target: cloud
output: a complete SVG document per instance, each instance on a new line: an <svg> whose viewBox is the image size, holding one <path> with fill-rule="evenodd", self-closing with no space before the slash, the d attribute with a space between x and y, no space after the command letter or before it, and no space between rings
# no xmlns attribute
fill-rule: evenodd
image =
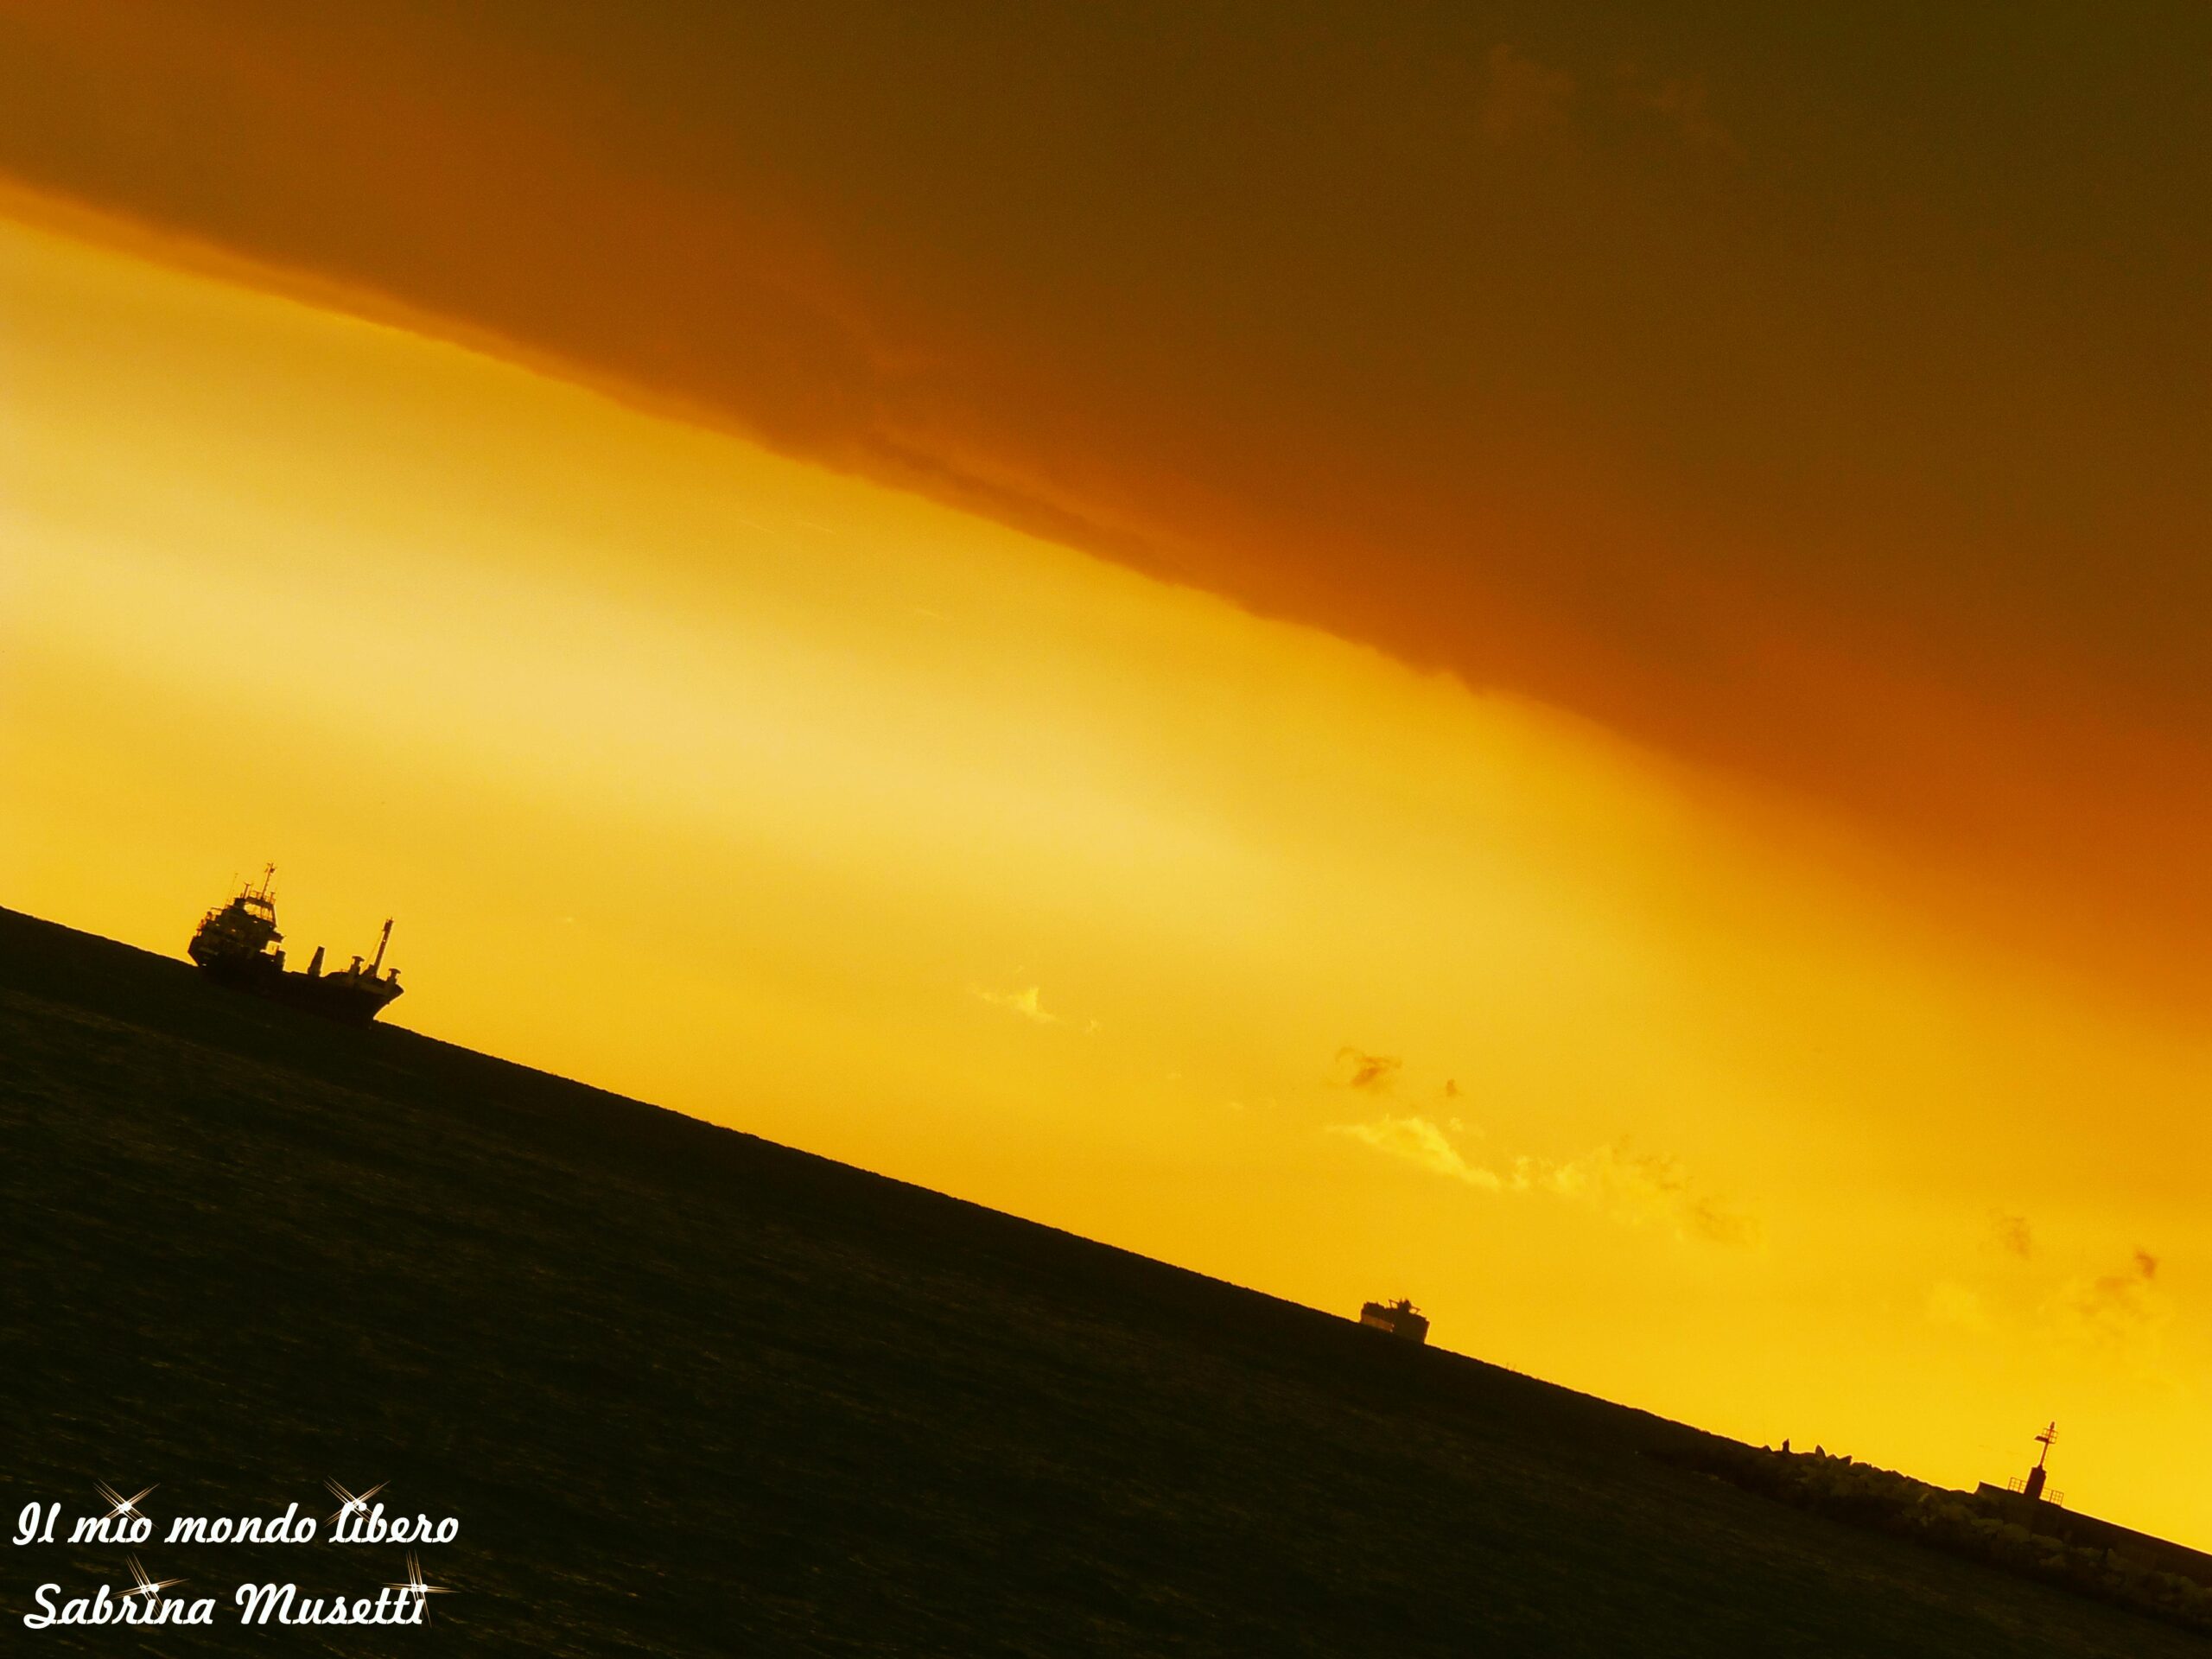
<svg viewBox="0 0 2212 1659"><path fill-rule="evenodd" d="M1998 1247L2008 1254L2024 1260L2031 1257L2033 1251L2033 1243L2029 1221L2024 1217L1999 1213L1992 1217L1992 1237Z"/></svg>
<svg viewBox="0 0 2212 1659"><path fill-rule="evenodd" d="M1537 57L1498 40L1478 7L1342 8L1372 50L1347 54L1291 7L1176 44L1105 8L1047 8L1023 22L912 29L906 8L415 6L211 4L0 6L0 175L265 282L467 343L998 519L1618 728L1634 741L1886 829L1936 891L1988 929L2194 994L2212 883L2192 836L2212 804L2212 719L2200 674L2212 491L2190 447L2201 425L2190 363L2212 341L2191 247L2140 228L2186 218L2212 176L2146 110L2177 107L2177 55L2151 25L2086 22L1929 73L1905 35L1859 19L1831 50L1773 55L1769 32L1716 26L1611 83L1651 38L1627 9L1586 10ZM2018 90L2094 58L2110 73L2096 96L2127 119L2053 124ZM1900 132L1946 135L1926 212L1898 213L1891 185ZM1691 157L1745 143L1762 169L1652 166L1646 145L1597 142L1626 122ZM1575 168L1552 168L1544 140L1588 133ZM1176 155L1173 189L1134 156ZM2049 316L2073 318L2064 353L2047 349Z"/></svg>
<svg viewBox="0 0 2212 1659"><path fill-rule="evenodd" d="M1939 1281L1929 1288L1926 1314L1932 1323L1951 1326L1977 1335L1987 1334L1993 1324L1980 1293L1951 1280Z"/></svg>
<svg viewBox="0 0 2212 1659"><path fill-rule="evenodd" d="M2063 1345L2098 1363L2146 1381L2170 1385L2180 1380L2164 1360L2164 1336L2176 1313L2171 1296L2159 1284L2160 1259L2139 1247L2110 1271L2042 1275L2032 1287L2014 1269L1993 1273L1976 1286L1949 1278L1938 1279L1929 1289L1925 1312L1930 1323L2009 1345ZM2027 1257L2026 1223L2019 1217L1997 1216L1992 1240L2009 1255Z"/></svg>
<svg viewBox="0 0 2212 1659"><path fill-rule="evenodd" d="M1413 1115L1329 1126L1329 1132L1351 1137L1428 1171L1488 1192L1546 1193L1588 1205L1616 1221L1631 1226L1659 1222L1682 1236L1737 1248L1753 1248L1764 1241L1763 1224L1696 1188L1678 1160L1666 1154L1642 1151L1624 1139L1565 1163L1520 1156L1504 1172L1466 1158L1443 1128L1426 1117Z"/></svg>
<svg viewBox="0 0 2212 1659"><path fill-rule="evenodd" d="M1399 1058L1370 1053L1348 1046L1338 1051L1337 1065L1344 1074L1339 1080L1350 1088L1376 1093L1388 1092L1403 1064Z"/></svg>
<svg viewBox="0 0 2212 1659"><path fill-rule="evenodd" d="M1044 1008L1039 987L1033 984L1019 990L1001 991L971 986L970 993L982 1001L1011 1011L1035 1023L1042 1025L1059 1023L1059 1016Z"/></svg>
<svg viewBox="0 0 2212 1659"><path fill-rule="evenodd" d="M2049 1322L2063 1337L2075 1344L2126 1358L2145 1367L2156 1360L2164 1329L2172 1315L2170 1300L2157 1287L2159 1258L2139 1247L2126 1267L2101 1275L2071 1277L2060 1286L2044 1311Z"/></svg>
<svg viewBox="0 0 2212 1659"><path fill-rule="evenodd" d="M1514 1179L1562 1196L1587 1200L1617 1218L1634 1224L1661 1220L1683 1234L1731 1246L1754 1246L1764 1240L1762 1223L1697 1190L1679 1160L1669 1154L1640 1150L1624 1137L1577 1160L1558 1164L1524 1159L1516 1163Z"/></svg>
<svg viewBox="0 0 2212 1659"><path fill-rule="evenodd" d="M1741 160L1744 151L1735 137L1708 110L1707 89L1701 80L1676 79L1667 80L1637 94L1637 103L1672 126L1688 147L1730 160Z"/></svg>
<svg viewBox="0 0 2212 1659"><path fill-rule="evenodd" d="M1451 1142L1445 1131L1431 1121L1415 1115L1401 1117L1387 1116L1368 1122L1330 1126L1332 1132L1353 1137L1376 1149L1411 1161L1433 1173L1491 1192L1499 1191L1505 1184L1497 1173L1467 1161Z"/></svg>
<svg viewBox="0 0 2212 1659"><path fill-rule="evenodd" d="M1505 141L1558 130L1565 125L1575 85L1571 75L1546 67L1503 43L1492 47L1486 59L1487 77L1481 118L1483 130L1492 140Z"/></svg>

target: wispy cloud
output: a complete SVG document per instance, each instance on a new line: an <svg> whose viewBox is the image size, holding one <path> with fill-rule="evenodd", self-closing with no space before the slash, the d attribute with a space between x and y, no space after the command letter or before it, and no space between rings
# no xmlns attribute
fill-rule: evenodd
<svg viewBox="0 0 2212 1659"><path fill-rule="evenodd" d="M1388 1092L1403 1065L1400 1058L1368 1052L1349 1046L1340 1048L1336 1058L1338 1080L1349 1088L1376 1093Z"/></svg>
<svg viewBox="0 0 2212 1659"><path fill-rule="evenodd" d="M1639 91L1635 101L1672 127L1688 148L1730 161L1740 161L1743 156L1742 148L1730 130L1710 111L1706 86L1702 81L1692 79L1670 79Z"/></svg>
<svg viewBox="0 0 2212 1659"><path fill-rule="evenodd" d="M1764 1230L1758 1219L1697 1188L1676 1158L1638 1148L1626 1138L1598 1148L1582 1157L1561 1162L1522 1155L1502 1168L1471 1160L1463 1154L1446 1128L1421 1116L1405 1115L1331 1126L1329 1130L1486 1192L1544 1193L1589 1205L1615 1220L1632 1225L1659 1222L1681 1236L1745 1249L1762 1243Z"/></svg>
<svg viewBox="0 0 2212 1659"><path fill-rule="evenodd" d="M1565 73L1549 68L1502 42L1490 50L1481 121L1485 134L1494 141L1505 142L1551 132L1565 126L1574 89L1573 79Z"/></svg>
<svg viewBox="0 0 2212 1659"><path fill-rule="evenodd" d="M1060 1017L1042 1006L1040 987L1033 984L1017 990L998 990L974 986L969 987L970 994L989 1005L1007 1009L1034 1023L1046 1025L1060 1023Z"/></svg>
<svg viewBox="0 0 2212 1659"><path fill-rule="evenodd" d="M2074 1276L2060 1285L2047 1310L2058 1333L2074 1342L2147 1363L2155 1358L2163 1329L2171 1315L2169 1301L2157 1286L2159 1258L2139 1247L2126 1267L2102 1274Z"/></svg>
<svg viewBox="0 0 2212 1659"><path fill-rule="evenodd" d="M1987 1334L1993 1329L1993 1319L1980 1292L1952 1280L1942 1280L1929 1287L1926 1313L1930 1321L1978 1335Z"/></svg>
<svg viewBox="0 0 2212 1659"><path fill-rule="evenodd" d="M1929 1287L1925 1311L1930 1321L1980 1338L1993 1336L1999 1341L2063 1344L2082 1356L2141 1378L2171 1384L2178 1380L2164 1359L2164 1338L2176 1311L2171 1295L2159 1282L2160 1259L2147 1249L2136 1248L2126 1261L2104 1271L2033 1274L2024 1282L2021 1268L1986 1271L1977 1283L1950 1276L1936 1280ZM2025 1218L2002 1214L1993 1218L1992 1243L2018 1262L2031 1260L2031 1243Z"/></svg>
<svg viewBox="0 0 2212 1659"><path fill-rule="evenodd" d="M1751 1246L1762 1242L1764 1229L1757 1218L1731 1207L1695 1186L1681 1162L1670 1154L1643 1150L1624 1138L1562 1164L1528 1159L1516 1160L1514 1179L1562 1196L1590 1201L1615 1217L1633 1223L1664 1221L1683 1233L1720 1244Z"/></svg>
<svg viewBox="0 0 2212 1659"><path fill-rule="evenodd" d="M1332 1132L1348 1135L1379 1150L1413 1162L1429 1171L1487 1191L1500 1191L1505 1184L1503 1177L1489 1168L1469 1162L1452 1144L1445 1130L1429 1120L1417 1116L1381 1117L1371 1122L1331 1126Z"/></svg>

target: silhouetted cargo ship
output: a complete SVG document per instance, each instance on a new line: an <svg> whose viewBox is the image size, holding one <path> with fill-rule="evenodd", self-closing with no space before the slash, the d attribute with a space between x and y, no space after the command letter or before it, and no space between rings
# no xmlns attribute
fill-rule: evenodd
<svg viewBox="0 0 2212 1659"><path fill-rule="evenodd" d="M402 993L397 969L384 970L383 963L393 923L386 918L374 959L365 966L357 954L347 969L325 974L323 948L318 944L305 973L287 971L271 893L274 867L270 865L258 887L248 883L225 906L206 913L188 948L190 957L213 982L291 1004L346 1023L366 1024Z"/></svg>
<svg viewBox="0 0 2212 1659"><path fill-rule="evenodd" d="M1382 1330L1400 1338L1417 1344L1425 1342L1429 1328L1429 1322L1408 1299L1402 1299L1388 1303L1370 1301L1363 1305L1359 1321L1362 1325Z"/></svg>

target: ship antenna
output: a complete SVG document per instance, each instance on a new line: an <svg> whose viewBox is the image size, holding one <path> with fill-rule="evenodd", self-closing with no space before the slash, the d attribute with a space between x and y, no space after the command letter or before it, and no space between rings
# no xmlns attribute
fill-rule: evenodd
<svg viewBox="0 0 2212 1659"><path fill-rule="evenodd" d="M374 961L372 964L371 974L372 977L380 970L394 919L388 918L384 924L378 946Z"/></svg>
<svg viewBox="0 0 2212 1659"><path fill-rule="evenodd" d="M264 875L259 896L264 899L268 897L273 877L275 867L273 861L264 864Z"/></svg>

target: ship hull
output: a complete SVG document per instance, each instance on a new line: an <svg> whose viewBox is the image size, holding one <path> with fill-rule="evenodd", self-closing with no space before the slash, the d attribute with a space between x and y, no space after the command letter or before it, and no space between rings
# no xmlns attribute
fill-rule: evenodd
<svg viewBox="0 0 2212 1659"><path fill-rule="evenodd" d="M258 887L248 886L226 905L206 914L188 946L188 955L214 983L268 997L342 1023L366 1025L402 993L397 970L381 971L392 924L386 919L373 963L365 968L358 956L345 970L323 973L324 950L318 946L306 973L288 972L270 885L275 866L269 866Z"/></svg>
<svg viewBox="0 0 2212 1659"><path fill-rule="evenodd" d="M343 974L318 976L286 971L268 957L238 958L210 954L204 960L196 954L194 958L210 982L228 988L253 994L343 1023L369 1025L401 992L401 988L390 981Z"/></svg>
<svg viewBox="0 0 2212 1659"><path fill-rule="evenodd" d="M264 995L342 1023L366 1025L402 993L400 987L387 981L365 979L359 982L346 976L314 976L287 972L278 975L276 982L262 991Z"/></svg>

